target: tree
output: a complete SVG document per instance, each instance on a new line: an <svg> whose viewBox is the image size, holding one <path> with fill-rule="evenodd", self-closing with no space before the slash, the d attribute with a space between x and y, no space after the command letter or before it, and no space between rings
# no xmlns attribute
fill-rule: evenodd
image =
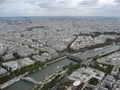
<svg viewBox="0 0 120 90"><path fill-rule="evenodd" d="M20 59L21 58L20 54L19 56L17 52L13 52L13 56L17 59Z"/></svg>
<svg viewBox="0 0 120 90"><path fill-rule="evenodd" d="M0 55L0 61L3 61L2 55Z"/></svg>
<svg viewBox="0 0 120 90"><path fill-rule="evenodd" d="M107 42L109 42L114 41L110 38L107 38L106 41Z"/></svg>

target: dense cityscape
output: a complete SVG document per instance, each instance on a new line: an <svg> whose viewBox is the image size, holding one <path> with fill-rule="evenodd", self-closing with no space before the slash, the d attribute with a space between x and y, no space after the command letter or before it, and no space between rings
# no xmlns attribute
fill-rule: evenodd
<svg viewBox="0 0 120 90"><path fill-rule="evenodd" d="M0 89L3 90L120 90L120 43L120 18L110 17L112 18L106 17L16 17L10 18L0 18Z"/></svg>
<svg viewBox="0 0 120 90"><path fill-rule="evenodd" d="M120 90L120 0L0 0L0 90Z"/></svg>

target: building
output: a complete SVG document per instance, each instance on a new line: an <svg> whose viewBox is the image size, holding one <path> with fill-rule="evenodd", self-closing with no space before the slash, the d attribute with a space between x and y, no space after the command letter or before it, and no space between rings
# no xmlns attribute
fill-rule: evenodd
<svg viewBox="0 0 120 90"><path fill-rule="evenodd" d="M120 80L118 80L113 87L113 89L111 90L120 90Z"/></svg>
<svg viewBox="0 0 120 90"><path fill-rule="evenodd" d="M2 75L8 72L6 71L8 70L3 69L5 68L0 68L0 75Z"/></svg>
<svg viewBox="0 0 120 90"><path fill-rule="evenodd" d="M119 69L120 68L118 68L114 66L114 67L111 72L111 75L116 76L118 75Z"/></svg>
<svg viewBox="0 0 120 90"><path fill-rule="evenodd" d="M99 71L96 69L95 69L88 67L87 68L83 67L81 68L80 68L75 71L68 77L70 79L68 80L75 81L80 81L84 83L87 83L91 78L95 78L99 80L103 80L101 79L103 78L105 74L103 72Z"/></svg>
<svg viewBox="0 0 120 90"><path fill-rule="evenodd" d="M111 90L116 81L114 77L111 75L107 75L100 85L94 90ZM115 88L115 90L116 90L116 89Z"/></svg>
<svg viewBox="0 0 120 90"><path fill-rule="evenodd" d="M81 84L81 82L80 81L76 81L73 83L72 90L79 90L79 88Z"/></svg>
<svg viewBox="0 0 120 90"><path fill-rule="evenodd" d="M24 58L22 59L21 59L13 61L2 63L2 65L12 69L12 71L19 69L22 67L23 67L34 64L36 62L34 61L29 58Z"/></svg>

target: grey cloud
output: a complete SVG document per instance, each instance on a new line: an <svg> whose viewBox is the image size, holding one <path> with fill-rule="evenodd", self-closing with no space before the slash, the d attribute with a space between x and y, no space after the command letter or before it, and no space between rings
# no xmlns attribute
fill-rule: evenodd
<svg viewBox="0 0 120 90"><path fill-rule="evenodd" d="M120 0L116 0L114 1L118 3L119 6L120 4Z"/></svg>
<svg viewBox="0 0 120 90"><path fill-rule="evenodd" d="M51 4L49 3L51 2L45 1L32 0L32 1L27 2L30 3L32 5L37 6L41 8L52 8Z"/></svg>
<svg viewBox="0 0 120 90"><path fill-rule="evenodd" d="M99 1L97 0L85 0L79 3L81 5L89 6L94 5Z"/></svg>
<svg viewBox="0 0 120 90"><path fill-rule="evenodd" d="M7 0L0 0L0 5L4 4Z"/></svg>
<svg viewBox="0 0 120 90"><path fill-rule="evenodd" d="M66 1L61 1L57 2L54 0L49 1L51 0L49 0L44 1L34 2L34 5L39 6L41 8L49 10L59 10L64 8L65 9L67 5Z"/></svg>
<svg viewBox="0 0 120 90"><path fill-rule="evenodd" d="M6 2L8 0L0 0L0 3Z"/></svg>
<svg viewBox="0 0 120 90"><path fill-rule="evenodd" d="M46 2L47 3L41 3L37 5L42 8L53 9L54 8L51 4Z"/></svg>
<svg viewBox="0 0 120 90"><path fill-rule="evenodd" d="M32 15L36 15L37 12L37 15L47 14L49 15L53 15L53 16L61 14L62 15L66 15L66 11L67 11L67 15L82 15L80 14L84 15L84 11L85 11L85 15L88 14L86 15L91 15L90 11L91 12L95 13L94 14L94 15L98 15L98 13L101 13L101 15L105 14L105 12L109 12L109 14L114 15L112 14L120 12L120 0L115 0L113 1L119 4L117 5L112 6L108 5L107 7L103 1L103 5L99 6L101 5L98 4L100 0L0 0L0 13L2 13L2 15L27 15L31 14ZM80 10L82 12L77 12ZM16 13L19 12L19 14ZM100 4L102 4L101 2ZM110 4L112 4L111 2ZM120 15L119 13L118 15Z"/></svg>

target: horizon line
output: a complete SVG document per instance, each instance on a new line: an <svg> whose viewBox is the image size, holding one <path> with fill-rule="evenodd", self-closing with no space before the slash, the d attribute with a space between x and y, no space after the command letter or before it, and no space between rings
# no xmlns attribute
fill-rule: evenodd
<svg viewBox="0 0 120 90"><path fill-rule="evenodd" d="M110 18L108 17L113 18L120 18L120 16L0 16L0 18L11 18L16 17L20 18L21 17L103 17Z"/></svg>

